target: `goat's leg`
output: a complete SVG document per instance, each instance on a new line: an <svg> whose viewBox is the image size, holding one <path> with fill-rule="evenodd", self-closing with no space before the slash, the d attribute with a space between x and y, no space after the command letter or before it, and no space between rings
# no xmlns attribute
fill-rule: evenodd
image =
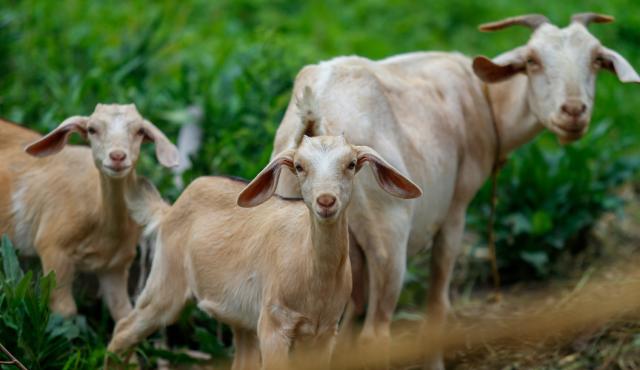
<svg viewBox="0 0 640 370"><path fill-rule="evenodd" d="M102 295L106 302L112 317L116 322L124 317L130 312L132 308L128 293L127 285L128 281L128 265L123 267L99 273L98 276Z"/></svg>
<svg viewBox="0 0 640 370"><path fill-rule="evenodd" d="M367 295L366 266L364 253L358 244L351 230L349 233L349 257L351 265L352 275L352 288L351 299L347 305L342 320L342 322L337 341L337 345L344 348L355 345L356 335L356 327L355 322L356 318L365 312L365 308Z"/></svg>
<svg viewBox="0 0 640 370"><path fill-rule="evenodd" d="M406 251L410 228L410 217L405 208L397 205L385 206L372 207L379 212L364 212L359 220L352 225L354 234L361 246L365 256L368 276L368 304L366 316L360 339L361 344L365 345L373 341L379 341L384 348L389 349L390 333L390 326L392 318L402 287L404 275L406 268Z"/></svg>
<svg viewBox="0 0 640 370"><path fill-rule="evenodd" d="M153 265L145 286L138 299L133 310L126 316L117 322L113 336L108 346L108 350L115 353L121 353L130 348L161 327L173 323L177 318L187 299L189 291L181 256L172 254L166 255L166 248L157 243Z"/></svg>
<svg viewBox="0 0 640 370"><path fill-rule="evenodd" d="M449 289L454 266L461 248L461 244L465 221L466 207L456 209L450 212L445 221L440 231L436 236L433 246L431 260L430 281L427 306L427 330L433 330L433 333L440 333L443 326L446 322L446 318L450 308L450 304ZM437 354L425 363L424 369L440 370L445 368L441 354Z"/></svg>
<svg viewBox="0 0 640 370"><path fill-rule="evenodd" d="M331 369L331 365L332 355L335 347L337 336L337 332L328 332L312 339L302 340L293 340L291 357L292 369L322 370Z"/></svg>
<svg viewBox="0 0 640 370"><path fill-rule="evenodd" d="M165 291L159 290L152 293L148 291L150 299L140 299L132 311L122 319L117 322L113 336L108 346L108 351L120 354L129 349L160 328L174 322L184 305L185 301L180 295L169 294Z"/></svg>
<svg viewBox="0 0 640 370"><path fill-rule="evenodd" d="M291 333L283 326L292 327L296 325L281 324L279 319L275 319L266 314L264 308L258 323L258 338L262 363L261 370L268 370L289 369L289 354L291 346Z"/></svg>
<svg viewBox="0 0 640 370"><path fill-rule="evenodd" d="M40 254L41 261L44 274L54 271L56 278L56 288L51 292L50 303L50 307L52 311L60 314L66 317L77 314L77 308L72 291L75 272L75 266L73 260L58 249L50 247L41 249L47 251Z"/></svg>
<svg viewBox="0 0 640 370"><path fill-rule="evenodd" d="M234 327L232 328L235 353L232 366L232 370L257 370L260 366L260 353L256 333L242 328Z"/></svg>

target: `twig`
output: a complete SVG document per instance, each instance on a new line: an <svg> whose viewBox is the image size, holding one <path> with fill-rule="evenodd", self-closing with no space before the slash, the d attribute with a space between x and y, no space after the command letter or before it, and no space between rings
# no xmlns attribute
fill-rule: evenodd
<svg viewBox="0 0 640 370"><path fill-rule="evenodd" d="M4 364L13 365L17 367L22 370L29 370L16 358L0 343L0 350L7 355L10 359L10 361L0 361L0 364Z"/></svg>

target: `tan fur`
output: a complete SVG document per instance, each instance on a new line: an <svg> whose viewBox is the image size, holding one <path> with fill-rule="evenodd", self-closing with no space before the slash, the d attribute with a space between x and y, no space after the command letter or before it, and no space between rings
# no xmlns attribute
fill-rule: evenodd
<svg viewBox="0 0 640 370"><path fill-rule="evenodd" d="M118 323L108 349L117 353L126 350L158 328L174 321L187 299L194 296L200 308L233 328L236 350L233 369L256 368L259 357L255 345L259 345L263 368L280 369L291 362L289 351L310 348L324 354L318 368L327 368L338 323L348 301L351 290L351 272L348 254L348 236L346 211L356 170L355 164L362 156L378 156L374 151L348 145L343 138L319 137L304 140L299 149L283 152L248 185L235 180L219 177L202 177L193 182L171 208L164 207L158 196L153 200L152 190L134 197L144 202L131 202L132 207L143 207L160 218L155 256L149 279L132 313ZM280 170L296 172L303 189L304 202L271 197ZM324 209L316 203L323 197L335 196L335 205ZM407 189L417 196L420 190L408 184Z"/></svg>
<svg viewBox="0 0 640 370"><path fill-rule="evenodd" d="M409 202L402 202L383 193L376 187L373 177L362 178L353 189L353 204L349 211L349 227L365 255L366 271L354 271L354 286L365 286L357 276L365 273L368 286L368 309L361 337L365 343L374 338L388 340L390 321L402 286L406 257L433 245L428 303L430 321L435 323L443 321L449 308L449 283L463 232L467 207L492 170L496 148L496 138L490 111L495 113L502 144L502 157L533 138L547 125L562 141L576 139L585 133L567 133L562 127L586 127L591 113L590 105L583 116L574 120L562 115L561 106L568 98L593 99L592 79L574 74L556 83L571 86L582 83L579 95L567 96L571 89L559 89L553 102L535 100L546 92L536 81L535 93L531 93L530 76L521 70L487 87L492 105L483 93L484 84L474 73L471 59L458 53L419 52L373 61L359 57L341 57L304 68L295 80L293 96L300 96L306 86L311 86L318 96L318 108L323 114L322 128L327 135L344 134L348 142L373 147L396 168L410 176L426 192L422 198ZM292 99L274 140L274 154L297 145L295 138L299 136L298 110ZM574 24L562 30L544 23L532 38L534 45L542 44L544 34L557 39L586 40L591 48L598 45L582 25ZM293 177L285 173L280 179L277 192L285 196L295 196L300 191ZM579 70L594 74L591 63L573 49L560 48L555 50L569 58L578 57ZM547 59L552 61L563 57L550 49L545 49ZM626 80L631 81L638 75L625 69ZM443 368L442 361L436 359L430 367ZM363 295L355 292L361 301Z"/></svg>
<svg viewBox="0 0 640 370"><path fill-rule="evenodd" d="M79 271L98 274L102 294L114 319L119 319L131 310L127 287L128 269L135 255L135 248L141 229L128 215L124 197L125 189L136 182L135 171L127 171L126 175L116 178L107 175L97 169L90 147L66 146L58 154L43 158L35 158L25 153L24 147L43 138L39 134L5 121L0 121L0 182L0 233L7 233L22 254L39 256L45 273L52 271L56 273L57 285L51 297L51 309L66 316L75 314L77 310L72 293L72 285L75 273Z"/></svg>

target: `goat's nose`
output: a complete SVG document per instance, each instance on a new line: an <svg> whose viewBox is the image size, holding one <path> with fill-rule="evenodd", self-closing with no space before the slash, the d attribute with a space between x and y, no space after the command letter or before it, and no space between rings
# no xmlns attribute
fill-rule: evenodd
<svg viewBox="0 0 640 370"><path fill-rule="evenodd" d="M109 153L109 155L110 159L115 162L120 162L125 160L126 158L126 154L124 151L120 150L114 150Z"/></svg>
<svg viewBox="0 0 640 370"><path fill-rule="evenodd" d="M579 100L567 100L561 107L562 112L571 117L577 118L581 116L586 110L586 104Z"/></svg>
<svg viewBox="0 0 640 370"><path fill-rule="evenodd" d="M316 200L319 206L320 206L324 208L329 208L335 204L336 202L336 197L332 195L326 194L321 194Z"/></svg>

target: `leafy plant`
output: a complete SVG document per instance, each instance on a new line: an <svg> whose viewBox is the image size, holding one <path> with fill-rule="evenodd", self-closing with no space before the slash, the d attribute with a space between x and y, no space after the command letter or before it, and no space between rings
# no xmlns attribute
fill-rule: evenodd
<svg viewBox="0 0 640 370"><path fill-rule="evenodd" d="M526 277L531 267L540 278L546 276L554 259L564 250L582 247L583 238L591 225L605 212L619 211L624 201L614 192L617 187L634 176L640 168L640 160L634 156L625 155L635 144L635 140L628 138L619 139L614 148L609 143L613 123L605 121L596 124L590 135L578 142L561 148L544 148L540 145L527 145L511 158L499 177L497 216L495 226L497 251L501 267L510 279L521 279ZM485 186L474 204L469 220L472 227L484 236L489 212L489 186Z"/></svg>
<svg viewBox="0 0 640 370"><path fill-rule="evenodd" d="M100 349L92 349L87 345L95 343L94 335L81 316L66 320L60 316L51 314L48 305L50 294L55 285L55 275L51 273L45 276L39 276L30 271L24 273L20 267L14 248L7 237L3 235L0 247L0 254L2 262L0 273L0 337L4 346L29 369L68 369L93 368L99 365Z"/></svg>

